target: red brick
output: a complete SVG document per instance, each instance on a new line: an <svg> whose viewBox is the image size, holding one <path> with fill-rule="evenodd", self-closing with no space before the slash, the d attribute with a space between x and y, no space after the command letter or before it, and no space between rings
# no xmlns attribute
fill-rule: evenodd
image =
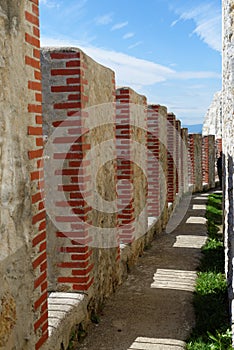
<svg viewBox="0 0 234 350"><path fill-rule="evenodd" d="M34 68L39 70L40 68L40 61L28 56L26 56L25 59L25 64L30 66Z"/></svg>
<svg viewBox="0 0 234 350"><path fill-rule="evenodd" d="M30 36L27 32L25 35L25 41L31 45L36 47L39 48L40 48L40 40L31 35Z"/></svg>
<svg viewBox="0 0 234 350"><path fill-rule="evenodd" d="M32 241L32 243L33 247L34 247L39 244L46 239L46 231L45 231L41 233L36 236Z"/></svg>
<svg viewBox="0 0 234 350"><path fill-rule="evenodd" d="M92 270L94 266L94 264L91 265L87 268L86 269L72 270L72 275L75 276L84 276L89 274Z"/></svg>
<svg viewBox="0 0 234 350"><path fill-rule="evenodd" d="M43 154L43 148L41 148L41 149L29 151L28 154L30 160L37 158L41 158Z"/></svg>
<svg viewBox="0 0 234 350"><path fill-rule="evenodd" d="M51 75L54 76L62 76L66 75L64 76L72 75L72 76L76 75L80 75L80 69L52 69L51 71Z"/></svg>
<svg viewBox="0 0 234 350"><path fill-rule="evenodd" d="M41 81L42 76L41 78L41 72L37 71L35 71L34 74L35 79ZM40 88L39 91L41 90Z"/></svg>
<svg viewBox="0 0 234 350"><path fill-rule="evenodd" d="M41 115L37 115L35 118L36 125L37 124L38 124L42 125L43 121L43 119Z"/></svg>
<svg viewBox="0 0 234 350"><path fill-rule="evenodd" d="M66 262L58 263L58 267L65 268L85 268L89 265L89 261L85 262Z"/></svg>
<svg viewBox="0 0 234 350"><path fill-rule="evenodd" d="M42 135L42 127L37 127L29 126L28 129L28 135Z"/></svg>
<svg viewBox="0 0 234 350"><path fill-rule="evenodd" d="M58 103L54 104L54 109L62 109L77 108L81 108L81 103L79 102L65 102L63 103Z"/></svg>
<svg viewBox="0 0 234 350"><path fill-rule="evenodd" d="M43 176L43 172L39 171L35 171L31 173L31 181L37 180L41 178Z"/></svg>
<svg viewBox="0 0 234 350"><path fill-rule="evenodd" d="M40 105L34 104L29 104L28 107L28 112L31 113L42 113L42 107L40 103Z"/></svg>
<svg viewBox="0 0 234 350"><path fill-rule="evenodd" d="M46 333L42 335L38 342L37 342L35 346L35 350L39 350L46 341L48 338L48 330ZM33 0L36 1L38 0Z"/></svg>
<svg viewBox="0 0 234 350"><path fill-rule="evenodd" d="M65 85L67 86L52 86L51 88L51 92L57 93L64 92L79 92L80 90L80 86L74 85L76 86L69 86Z"/></svg>
<svg viewBox="0 0 234 350"><path fill-rule="evenodd" d="M41 307L41 313L43 313L47 311L48 311L48 302L46 301ZM47 320L46 322L48 322Z"/></svg>
<svg viewBox="0 0 234 350"><path fill-rule="evenodd" d="M46 221L44 221L40 223L39 227L39 231L47 229L46 228Z"/></svg>
<svg viewBox="0 0 234 350"><path fill-rule="evenodd" d="M37 330L42 324L48 320L48 311L47 311L43 314L42 315L35 323L34 326L34 330L37 331Z"/></svg>
<svg viewBox="0 0 234 350"><path fill-rule="evenodd" d="M89 277L58 277L58 282L61 283L87 283L89 281Z"/></svg>
<svg viewBox="0 0 234 350"><path fill-rule="evenodd" d="M47 321L42 325L41 329L42 333L45 333L47 331L48 327L48 321Z"/></svg>
<svg viewBox="0 0 234 350"><path fill-rule="evenodd" d="M67 52L63 52L65 53L51 53L50 55L52 59L71 59L78 58L80 57L79 53Z"/></svg>
<svg viewBox="0 0 234 350"><path fill-rule="evenodd" d="M84 290L88 290L93 283L94 282L94 278L92 278L89 283L77 284L73 284L73 290L80 291Z"/></svg>
<svg viewBox="0 0 234 350"><path fill-rule="evenodd" d="M41 244L39 250L40 252L44 252L46 250L47 242L46 241L42 243Z"/></svg>
<svg viewBox="0 0 234 350"><path fill-rule="evenodd" d="M39 147L44 145L44 143L43 138L36 138L36 146L38 146Z"/></svg>
<svg viewBox="0 0 234 350"><path fill-rule="evenodd" d="M33 195L32 198L32 204L34 204L41 200L43 197L41 192L38 193Z"/></svg>
<svg viewBox="0 0 234 350"><path fill-rule="evenodd" d="M43 304L46 299L47 301L47 292L43 293L40 297L34 304L34 309L36 310Z"/></svg>
<svg viewBox="0 0 234 350"><path fill-rule="evenodd" d="M44 253L40 255L37 259L34 260L33 264L33 268L36 269L41 263L45 261L47 256L46 257L46 252L44 252Z"/></svg>
<svg viewBox="0 0 234 350"><path fill-rule="evenodd" d="M26 20L32 24L33 24L39 27L39 20L38 16L32 14L27 11L25 11L25 16Z"/></svg>
<svg viewBox="0 0 234 350"><path fill-rule="evenodd" d="M47 261L43 262L40 266L40 271L41 273L47 270Z"/></svg>
<svg viewBox="0 0 234 350"><path fill-rule="evenodd" d="M45 282L41 284L41 293L43 293L46 289L47 291L48 285L47 279Z"/></svg>
<svg viewBox="0 0 234 350"><path fill-rule="evenodd" d="M41 212L40 212L32 217L32 223L33 225L45 219L45 210Z"/></svg>
<svg viewBox="0 0 234 350"><path fill-rule="evenodd" d="M66 63L66 67L79 67L80 65L80 60L71 60L73 61L69 61Z"/></svg>
<svg viewBox="0 0 234 350"><path fill-rule="evenodd" d="M80 84L80 79L78 78L68 78L66 81L68 85L71 84Z"/></svg>
<svg viewBox="0 0 234 350"><path fill-rule="evenodd" d="M40 93L36 93L35 96L36 101L38 102L42 102L42 94Z"/></svg>
<svg viewBox="0 0 234 350"><path fill-rule="evenodd" d="M38 6L39 6L39 0L28 0L31 2Z"/></svg>
<svg viewBox="0 0 234 350"><path fill-rule="evenodd" d="M41 82L29 81L28 82L28 89L29 89L41 92L42 88L42 86Z"/></svg>
<svg viewBox="0 0 234 350"><path fill-rule="evenodd" d="M34 4L32 6L32 12L37 16L39 16L39 7Z"/></svg>
<svg viewBox="0 0 234 350"><path fill-rule="evenodd" d="M47 276L47 275L46 271L42 273L34 282L34 289L36 289L46 280Z"/></svg>

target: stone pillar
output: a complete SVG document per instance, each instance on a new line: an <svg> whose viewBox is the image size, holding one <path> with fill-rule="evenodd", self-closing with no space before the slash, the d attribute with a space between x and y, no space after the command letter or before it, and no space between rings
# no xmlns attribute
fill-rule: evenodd
<svg viewBox="0 0 234 350"><path fill-rule="evenodd" d="M202 191L203 187L202 180L202 136L198 134L189 134L189 151L188 153L190 166L189 169L189 181L190 183L193 187L193 191L196 192Z"/></svg>
<svg viewBox="0 0 234 350"><path fill-rule="evenodd" d="M120 242L125 243L130 243L147 231L147 153L146 149L147 137L147 117L146 98L127 87L124 87L116 90L116 101L117 107L116 128L117 158L118 159L117 168L118 192L119 205L118 208L118 222Z"/></svg>
<svg viewBox="0 0 234 350"><path fill-rule="evenodd" d="M178 120L176 120L176 193L178 193L178 195L181 191L181 122Z"/></svg>
<svg viewBox="0 0 234 350"><path fill-rule="evenodd" d="M183 194L184 193L187 193L189 189L189 182L188 173L189 169L188 154L188 129L186 128L182 128L181 131L181 178L182 184L181 182Z"/></svg>
<svg viewBox="0 0 234 350"><path fill-rule="evenodd" d="M1 228L0 277L2 282L0 288L0 303L1 307L0 328L0 348L9 349L15 348L29 350L40 349L48 337L47 276L47 264L44 202L43 155L41 91L39 16L39 0L17 1L0 1L1 23L0 45L1 57L0 83L1 87L0 113L1 119L1 193Z"/></svg>
<svg viewBox="0 0 234 350"><path fill-rule="evenodd" d="M160 105L149 105L148 108L148 141L147 139L148 147L148 207L148 215L151 217L159 217L160 213L160 158L159 160L160 155L159 124L159 111Z"/></svg>
<svg viewBox="0 0 234 350"><path fill-rule="evenodd" d="M167 192L168 202L170 203L174 203L176 192L176 119L174 114L170 113L167 118L168 123L167 134L167 150L168 170L167 181L168 185Z"/></svg>

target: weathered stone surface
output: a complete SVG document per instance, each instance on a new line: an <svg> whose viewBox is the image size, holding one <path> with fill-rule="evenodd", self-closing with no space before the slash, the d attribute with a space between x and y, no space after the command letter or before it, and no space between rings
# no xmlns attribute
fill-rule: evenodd
<svg viewBox="0 0 234 350"><path fill-rule="evenodd" d="M204 119L203 127L202 131L202 135L205 136L211 135L215 135L216 139L222 137L222 92L220 91L215 94L212 102L208 110Z"/></svg>
<svg viewBox="0 0 234 350"><path fill-rule="evenodd" d="M27 136L27 128L32 117L28 112L28 106L30 99L28 92L28 80L33 78L29 70L25 66L25 56L28 52L25 43L25 11L29 6L28 1L10 0L11 1L1 0L0 5L0 113L0 198L1 205L0 222L0 331L0 348L12 350L32 349L34 341L32 305L33 305L33 276L31 260L32 252L30 248L31 235L33 231L31 224L32 217L31 200L30 168L28 160L28 151L34 147L32 139Z"/></svg>
<svg viewBox="0 0 234 350"><path fill-rule="evenodd" d="M234 343L234 315L233 288L233 266L234 248L233 225L233 211L234 207L233 196L233 189L234 149L233 145L234 131L233 105L234 99L234 40L234 0L224 0L223 3L223 113L222 117L223 137L223 147L224 183L223 187L224 191L224 226L225 248L225 259L226 257L225 269L228 281L229 291L229 296L232 312L233 345Z"/></svg>

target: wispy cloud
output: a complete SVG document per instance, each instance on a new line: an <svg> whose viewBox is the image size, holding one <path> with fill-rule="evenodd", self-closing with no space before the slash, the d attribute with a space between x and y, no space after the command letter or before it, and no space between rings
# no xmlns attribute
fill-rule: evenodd
<svg viewBox="0 0 234 350"><path fill-rule="evenodd" d="M83 45L79 42L67 40L60 40L42 37L41 40L42 46L55 46L59 47L63 46L72 47L78 47L89 55L99 63L110 68L115 71L118 83L118 85L143 86L149 86L166 81L179 80L205 79L209 78L214 79L219 79L220 75L216 72L204 71L177 71L169 67L148 60L140 59L136 57L112 50L109 50L92 46Z"/></svg>
<svg viewBox="0 0 234 350"><path fill-rule="evenodd" d="M129 46L128 45L128 49L132 49L144 43L141 41L139 41L135 43Z"/></svg>
<svg viewBox="0 0 234 350"><path fill-rule="evenodd" d="M60 5L59 1L53 0L40 0L40 4L46 6L48 8L59 8L60 6Z"/></svg>
<svg viewBox="0 0 234 350"><path fill-rule="evenodd" d="M111 30L113 31L121 29L127 26L128 25L128 21L126 21L124 22L118 23L112 26Z"/></svg>
<svg viewBox="0 0 234 350"><path fill-rule="evenodd" d="M124 36L123 34L123 39L127 39L131 38L135 36L135 33L131 32L128 33L127 32Z"/></svg>
<svg viewBox="0 0 234 350"><path fill-rule="evenodd" d="M95 23L98 25L106 25L110 24L113 21L112 16L113 18L113 13L109 13L104 15L103 15L95 18Z"/></svg>
<svg viewBox="0 0 234 350"><path fill-rule="evenodd" d="M221 5L219 6L217 5L217 1L211 1L205 4L201 2L197 7L193 7L189 3L189 8L185 7L174 9L174 10L180 17L171 24L172 27L176 25L180 20L193 20L195 24L195 28L192 33L195 34L203 41L209 46L213 49L221 52L222 42L222 25L221 27L222 19L222 14Z"/></svg>

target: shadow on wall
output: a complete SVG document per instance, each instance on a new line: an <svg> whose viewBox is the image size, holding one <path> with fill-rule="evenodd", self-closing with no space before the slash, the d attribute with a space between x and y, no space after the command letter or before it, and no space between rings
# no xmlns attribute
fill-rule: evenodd
<svg viewBox="0 0 234 350"><path fill-rule="evenodd" d="M233 264L232 262L234 254L234 248L233 227L234 229L233 222L233 217L234 213L233 206L233 167L234 165L233 158L228 152L227 157L223 154L223 160L224 168L223 172L224 182L223 188L224 218L224 227L226 259L226 269L228 288L230 314L232 314L232 310L233 290L232 279L233 281Z"/></svg>

